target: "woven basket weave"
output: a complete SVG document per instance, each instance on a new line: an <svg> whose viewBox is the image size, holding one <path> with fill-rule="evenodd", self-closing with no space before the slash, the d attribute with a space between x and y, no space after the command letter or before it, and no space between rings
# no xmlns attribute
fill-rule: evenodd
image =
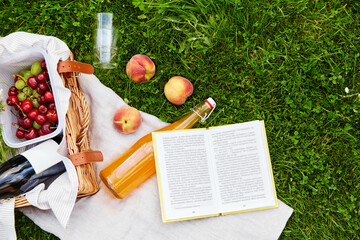
<svg viewBox="0 0 360 240"><path fill-rule="evenodd" d="M75 71L70 74L66 74L60 73L61 78L65 87L71 91L71 96L69 102L69 107L66 116L66 124L65 129L69 155L70 155L90 150L90 145L87 133L89 126L89 121L90 121L88 105L84 96L79 88L77 79L78 75ZM79 182L78 193L78 197L82 197L91 195L97 192L99 188L98 185L95 172L92 163L88 163L76 166L75 166ZM30 205L25 196L21 196L15 198L15 208L25 207ZM75 61L72 52L70 55L70 61Z"/></svg>

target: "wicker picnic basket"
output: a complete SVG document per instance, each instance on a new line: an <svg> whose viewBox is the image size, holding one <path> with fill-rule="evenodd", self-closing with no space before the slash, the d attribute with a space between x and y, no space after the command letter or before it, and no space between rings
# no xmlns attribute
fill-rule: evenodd
<svg viewBox="0 0 360 240"><path fill-rule="evenodd" d="M79 88L77 78L80 72L85 69L85 73L92 73L94 68L90 65L74 61L73 55L71 52L69 60L62 62L60 60L58 67L58 71L65 87L71 91L71 96L69 102L69 107L66 116L65 130L70 160L74 163L79 181L78 193L78 197L82 197L94 194L99 190L98 185L93 165L93 162L102 161L102 155L100 151L91 151L87 130L88 132L90 118L89 113L89 108L85 98ZM20 196L15 199L15 208L25 207L30 205L25 196Z"/></svg>

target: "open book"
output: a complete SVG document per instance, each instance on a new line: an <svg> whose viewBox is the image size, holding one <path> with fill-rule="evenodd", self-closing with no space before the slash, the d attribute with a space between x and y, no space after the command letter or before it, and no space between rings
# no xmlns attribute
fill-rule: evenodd
<svg viewBox="0 0 360 240"><path fill-rule="evenodd" d="M196 129L172 131L153 132L153 142L161 207L163 222L169 222L229 214L273 208L278 206L264 124L263 120L229 125L205 129Z"/></svg>

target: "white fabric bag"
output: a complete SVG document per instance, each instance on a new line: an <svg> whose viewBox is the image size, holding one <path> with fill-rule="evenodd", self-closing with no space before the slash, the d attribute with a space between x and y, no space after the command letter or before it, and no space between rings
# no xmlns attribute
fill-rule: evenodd
<svg viewBox="0 0 360 240"><path fill-rule="evenodd" d="M16 117L11 111L9 106L6 107L4 112L1 112L0 118L3 131L2 131L5 142L12 147L18 148L18 154L40 142L64 132L65 120L65 114L68 108L70 95L70 91L64 87L61 79L57 71L57 64L59 60L66 60L70 54L70 50L63 41L54 37L38 35L24 32L16 32L0 39L0 78L9 85L13 85L13 79L12 74L17 73L21 70L30 66L35 61L46 60L47 66L52 88L54 94L58 116L58 127L56 131L48 135L25 141L16 139L15 134L15 127L10 124L16 121ZM67 171L58 178L45 190L43 183L27 194L27 199L30 204L45 212L51 212L57 220L60 227L65 228L67 225L77 197L78 181L77 174L72 163L67 157L67 149L66 142L64 137L57 150L59 154L63 156L62 159ZM14 225L14 200L0 204L0 239L14 239L16 235ZM5 103L7 96L7 91L3 91L1 100ZM7 85L1 87L7 90Z"/></svg>

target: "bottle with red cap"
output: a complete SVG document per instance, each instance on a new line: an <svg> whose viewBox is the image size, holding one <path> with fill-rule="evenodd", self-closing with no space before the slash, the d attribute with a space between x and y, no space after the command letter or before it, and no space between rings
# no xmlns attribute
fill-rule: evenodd
<svg viewBox="0 0 360 240"><path fill-rule="evenodd" d="M100 172L100 177L105 184L117 198L123 198L152 176L156 172L153 147L152 138L152 133L149 133L140 139L131 147L118 158ZM169 125L156 131L162 131L186 129L193 127L197 122L206 120L214 109L216 105L215 101L210 97L192 109L192 111L184 117Z"/></svg>

